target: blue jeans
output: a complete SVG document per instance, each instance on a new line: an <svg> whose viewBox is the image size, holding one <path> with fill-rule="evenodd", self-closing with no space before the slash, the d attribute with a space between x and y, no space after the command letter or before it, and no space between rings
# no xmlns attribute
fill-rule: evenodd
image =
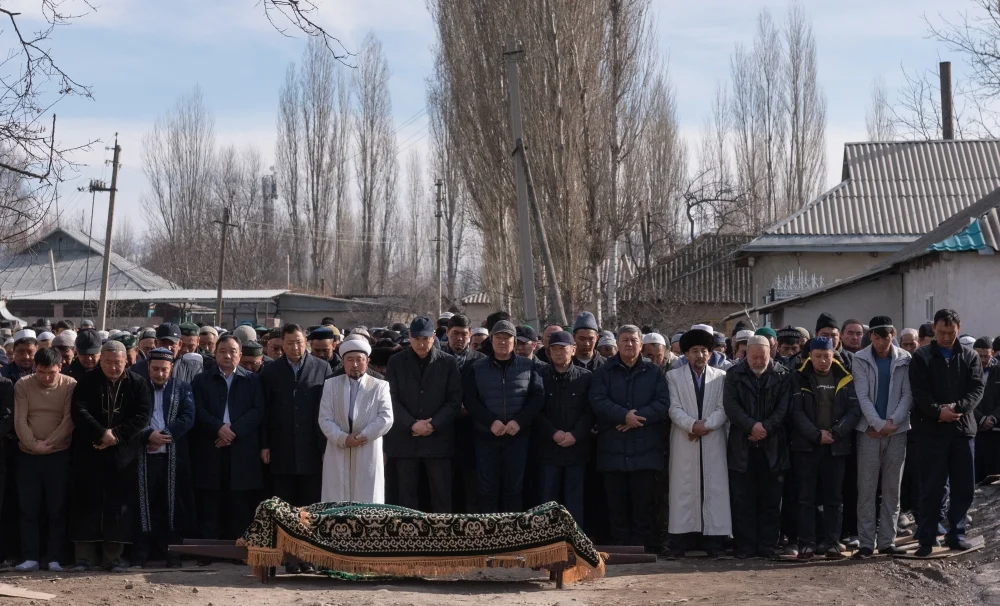
<svg viewBox="0 0 1000 606"><path fill-rule="evenodd" d="M528 436L506 436L499 438L476 435L475 452L479 489L480 513L519 512L523 511L523 483L529 448Z"/></svg>
<svg viewBox="0 0 1000 606"><path fill-rule="evenodd" d="M540 497L542 502L555 501L565 506L578 525L582 527L584 518L584 480L586 468L585 464L565 466L543 465L538 468Z"/></svg>
<svg viewBox="0 0 1000 606"><path fill-rule="evenodd" d="M974 442L972 438L961 435L919 435L917 441L920 482L920 515L918 519L917 537L921 546L929 546L935 544L942 501L947 486L950 486L950 501L947 513L949 523L948 542L964 538L966 527L965 518L974 496L975 482Z"/></svg>

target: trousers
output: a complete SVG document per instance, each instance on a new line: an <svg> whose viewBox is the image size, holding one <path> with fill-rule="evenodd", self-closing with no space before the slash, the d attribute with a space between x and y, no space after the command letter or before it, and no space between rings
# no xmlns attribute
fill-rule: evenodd
<svg viewBox="0 0 1000 606"><path fill-rule="evenodd" d="M584 519L584 501L586 468L585 464L564 466L540 465L538 470L539 482L539 493L541 502L555 501L565 506L579 526L583 527Z"/></svg>
<svg viewBox="0 0 1000 606"><path fill-rule="evenodd" d="M612 544L639 546L659 550L658 537L654 536L654 488L655 470L637 470L635 471L617 471L604 473L604 481L608 504L607 515L609 521Z"/></svg>
<svg viewBox="0 0 1000 606"><path fill-rule="evenodd" d="M792 456L797 460L795 466L799 488L799 509L798 530L800 546L816 548L816 514L817 500L822 504L823 535L821 544L831 547L839 543L843 521L843 487L846 465L846 456L833 456L830 446L821 446L812 452L793 452ZM817 491L821 492L821 498L817 499Z"/></svg>
<svg viewBox="0 0 1000 606"><path fill-rule="evenodd" d="M397 486L397 501L400 506L420 510L420 499L421 467L426 473L428 486L430 491L432 513L444 514L452 512L452 463L451 458L394 458L390 459L396 470Z"/></svg>
<svg viewBox="0 0 1000 606"><path fill-rule="evenodd" d="M871 549L887 547L894 544L900 507L902 473L906 455L907 433L899 433L885 437L873 438L862 432L857 432L857 521L860 546ZM878 509L878 531L876 539L876 504L879 488L881 488L881 503Z"/></svg>
<svg viewBox="0 0 1000 606"><path fill-rule="evenodd" d="M523 510L523 483L529 448L529 440L527 436L519 436L499 438L477 436L475 446L480 502L479 513L518 512Z"/></svg>
<svg viewBox="0 0 1000 606"><path fill-rule="evenodd" d="M920 435L917 444L920 473L920 514L918 518L917 537L921 546L929 546L935 544L946 485L950 486L950 501L947 513L949 525L947 538L951 540L964 537L966 528L966 515L973 499L975 487L974 472L974 444L972 438L958 434L942 435Z"/></svg>
<svg viewBox="0 0 1000 606"><path fill-rule="evenodd" d="M772 471L764 449L750 446L746 472L729 471L730 485L730 493L734 540L736 549L750 556L759 555L766 555L773 551L779 538L779 529L781 518L781 500L784 492L785 474L780 471Z"/></svg>
<svg viewBox="0 0 1000 606"><path fill-rule="evenodd" d="M32 454L19 452L19 473L17 477L20 517L22 555L25 560L41 561L40 538L43 526L41 516L43 509L47 515L47 536L46 561L60 562L67 531L69 465L70 453L66 450L45 455Z"/></svg>

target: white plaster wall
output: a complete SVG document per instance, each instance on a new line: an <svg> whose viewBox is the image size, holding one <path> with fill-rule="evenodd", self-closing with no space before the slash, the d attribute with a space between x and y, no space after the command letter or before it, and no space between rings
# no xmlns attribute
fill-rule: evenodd
<svg viewBox="0 0 1000 606"><path fill-rule="evenodd" d="M866 324L875 315L887 315L898 324L903 317L902 280L900 275L887 274L873 280L849 286L795 305L791 305L773 314L771 321L775 328L790 325L804 327L811 331L815 330L816 321L819 315L824 312L830 313L841 323L850 318L855 318Z"/></svg>
<svg viewBox="0 0 1000 606"><path fill-rule="evenodd" d="M775 277L787 275L790 270L796 272L800 269L805 273L824 277L824 286L862 273L885 259L886 252L874 257L869 252L849 253L839 253L824 252L818 253L783 254L768 253L755 256L753 271L753 299L755 306L764 303L763 297L767 295L773 284Z"/></svg>
<svg viewBox="0 0 1000 606"><path fill-rule="evenodd" d="M916 326L931 319L934 311L944 308L956 309L962 321L962 331L975 336L995 336L1000 334L1000 255L982 255L972 252L960 253L946 253L929 266L909 271L904 278L904 317L907 326ZM926 299L933 295L933 307L928 315L926 311Z"/></svg>

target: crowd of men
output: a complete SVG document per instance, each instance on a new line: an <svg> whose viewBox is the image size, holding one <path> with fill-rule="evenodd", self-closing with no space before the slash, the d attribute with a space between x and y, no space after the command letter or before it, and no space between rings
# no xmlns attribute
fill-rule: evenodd
<svg viewBox="0 0 1000 606"><path fill-rule="evenodd" d="M735 330L729 338L703 323L667 338L652 328L627 325L603 332L592 313L580 312L572 326L516 326L507 312L495 312L480 327L453 313L380 329L358 327L342 332L329 317L314 326L239 326L230 332L209 325L163 323L157 328L97 331L91 322L38 322L31 329L0 325L5 355L0 354L0 491L0 551L19 571L105 568L116 573L161 557L169 567L182 564L166 547L185 538L236 539L246 530L261 499L276 495L296 507L322 501L387 502L434 513L486 513L519 511L550 500L560 502L598 543L635 545L676 558L695 548L717 557L731 546L736 557L842 558L849 549L859 558L897 552L896 536L916 533L921 557L939 544L965 551L967 515L976 480L1000 472L1000 382L994 340L964 336L957 312L945 309L920 328L897 330L888 316L841 323L822 313L813 332L800 328ZM313 572L312 563L288 559L286 572Z"/></svg>

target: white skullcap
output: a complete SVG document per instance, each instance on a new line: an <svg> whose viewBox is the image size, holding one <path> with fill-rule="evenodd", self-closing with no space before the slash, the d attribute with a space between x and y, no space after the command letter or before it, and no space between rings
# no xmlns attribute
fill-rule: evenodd
<svg viewBox="0 0 1000 606"><path fill-rule="evenodd" d="M123 334L123 331L116 329L114 329L108 332L108 338L111 339L121 334Z"/></svg>
<svg viewBox="0 0 1000 606"><path fill-rule="evenodd" d="M454 314L450 312L444 312L439 316L438 320L451 319L454 315Z"/></svg>
<svg viewBox="0 0 1000 606"><path fill-rule="evenodd" d="M488 336L489 332L487 328L481 327L476 327L471 330L471 335L479 335Z"/></svg>
<svg viewBox="0 0 1000 606"><path fill-rule="evenodd" d="M52 344L55 347L74 347L77 334L75 331L69 330L63 330L60 334L54 337Z"/></svg>
<svg viewBox="0 0 1000 606"><path fill-rule="evenodd" d="M37 338L36 332L31 329L22 329L13 335L13 340L17 341L24 338Z"/></svg>
<svg viewBox="0 0 1000 606"><path fill-rule="evenodd" d="M199 329L199 335L208 334L218 337L219 335L218 330L211 326L204 326Z"/></svg>
<svg viewBox="0 0 1000 606"><path fill-rule="evenodd" d="M747 330L739 330L732 339L733 343L748 342L750 338L754 335L753 331Z"/></svg>
<svg viewBox="0 0 1000 606"><path fill-rule="evenodd" d="M106 340L110 338L109 332L107 331L98 331L99 336L102 340Z"/></svg>
<svg viewBox="0 0 1000 606"><path fill-rule="evenodd" d="M759 345L763 346L770 347L770 342L768 338L762 335L752 335L748 340L748 347L754 345Z"/></svg>
<svg viewBox="0 0 1000 606"><path fill-rule="evenodd" d="M702 330L714 335L714 329L712 326L705 324L696 324L691 326L690 330Z"/></svg>
<svg viewBox="0 0 1000 606"><path fill-rule="evenodd" d="M350 339L343 341L339 347L339 354L343 357L352 352L359 352L363 353L367 356L370 356L371 352L371 346L367 340L359 339Z"/></svg>
<svg viewBox="0 0 1000 606"><path fill-rule="evenodd" d="M42 341L52 341L56 336L51 332L46 331L38 334L37 340Z"/></svg>
<svg viewBox="0 0 1000 606"><path fill-rule="evenodd" d="M257 340L257 335L252 326L242 325L234 329L233 334L241 343L245 344L245 343Z"/></svg>
<svg viewBox="0 0 1000 606"><path fill-rule="evenodd" d="M13 338L9 338L5 340L4 345L5 346L9 345L13 345L15 341Z"/></svg>
<svg viewBox="0 0 1000 606"><path fill-rule="evenodd" d="M666 346L666 340L661 334L653 332L642 336L642 345L651 344L657 344L661 345Z"/></svg>
<svg viewBox="0 0 1000 606"><path fill-rule="evenodd" d="M959 339L960 344L966 347L973 347L976 341L975 337L970 336L966 335L967 336L961 336Z"/></svg>

